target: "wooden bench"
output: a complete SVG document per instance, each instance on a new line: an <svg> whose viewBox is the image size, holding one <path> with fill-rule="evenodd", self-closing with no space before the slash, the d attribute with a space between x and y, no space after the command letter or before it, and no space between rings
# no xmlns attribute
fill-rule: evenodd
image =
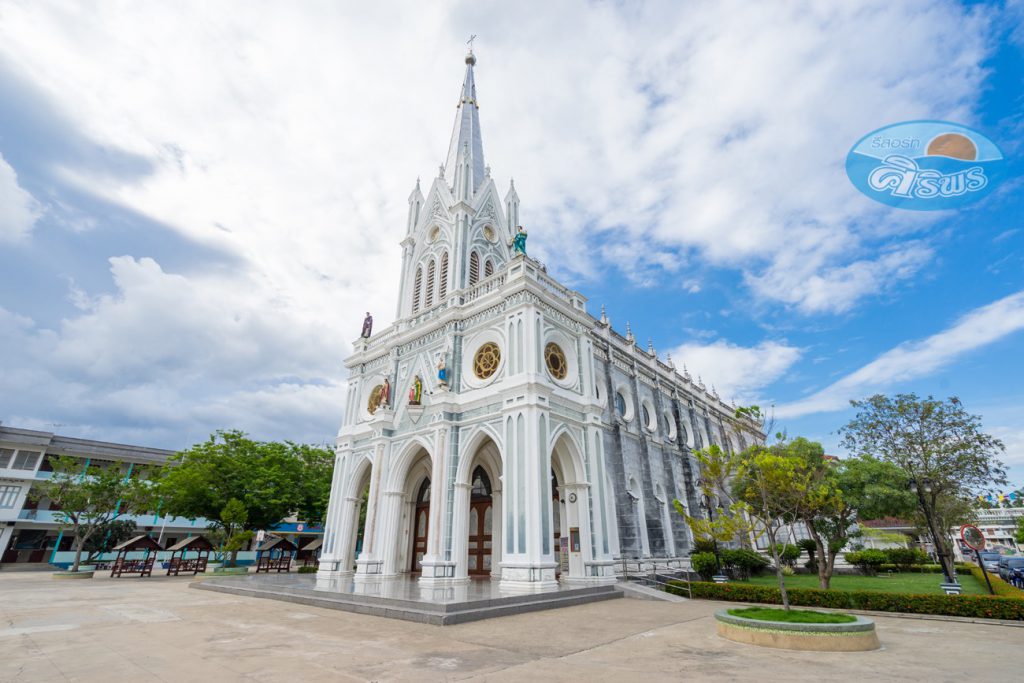
<svg viewBox="0 0 1024 683"><path fill-rule="evenodd" d="M155 553L149 557L144 559L117 559L111 567L111 577L119 577L123 574L138 574L140 577L151 576L155 560Z"/></svg>
<svg viewBox="0 0 1024 683"><path fill-rule="evenodd" d="M278 573L290 571L291 557L289 556L275 558L265 555L258 558L257 564L256 573L263 572L268 573L273 570L277 571Z"/></svg>
<svg viewBox="0 0 1024 683"><path fill-rule="evenodd" d="M191 572L194 575L205 572L207 568L207 557L203 556L198 558L184 559L180 557L174 557L169 561L167 569L167 576L173 575L178 576L181 572L187 573Z"/></svg>

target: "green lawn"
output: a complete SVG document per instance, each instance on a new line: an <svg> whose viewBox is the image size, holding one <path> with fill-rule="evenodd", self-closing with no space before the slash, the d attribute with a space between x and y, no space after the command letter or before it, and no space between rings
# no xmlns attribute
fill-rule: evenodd
<svg viewBox="0 0 1024 683"><path fill-rule="evenodd" d="M895 573L890 577L875 577L840 575L831 577L831 588L839 590L869 590L898 593L931 594L943 594L939 584L944 581L942 573ZM958 580L963 587L963 594L988 595L986 587L969 574L958 574ZM785 578L786 587L809 588L819 588L817 575L799 574ZM758 585L777 586L777 579L773 573L749 579L749 583Z"/></svg>
<svg viewBox="0 0 1024 683"><path fill-rule="evenodd" d="M856 621L856 617L840 613L829 613L810 610L797 609L788 611L783 609L773 608L751 607L745 608L728 609L728 614L739 617L764 621L771 621L793 623L851 623Z"/></svg>

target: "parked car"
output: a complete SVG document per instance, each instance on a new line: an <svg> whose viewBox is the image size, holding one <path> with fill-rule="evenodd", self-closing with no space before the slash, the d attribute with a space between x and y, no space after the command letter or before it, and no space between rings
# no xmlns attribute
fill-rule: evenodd
<svg viewBox="0 0 1024 683"><path fill-rule="evenodd" d="M1024 567L1012 568L1010 583L1014 586L1018 588L1024 588Z"/></svg>
<svg viewBox="0 0 1024 683"><path fill-rule="evenodd" d="M998 562L1001 556L1001 554L997 552L984 551L980 553L981 563L985 570L992 572L998 572Z"/></svg>
<svg viewBox="0 0 1024 683"><path fill-rule="evenodd" d="M998 570L1000 578L1007 582L1011 582L1011 572L1016 569L1024 569L1024 556L1002 556L998 562Z"/></svg>

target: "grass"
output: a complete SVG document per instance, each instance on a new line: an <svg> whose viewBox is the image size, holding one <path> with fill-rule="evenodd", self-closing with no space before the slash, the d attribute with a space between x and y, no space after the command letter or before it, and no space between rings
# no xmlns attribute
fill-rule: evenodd
<svg viewBox="0 0 1024 683"><path fill-rule="evenodd" d="M836 590L868 590L892 593L923 594L944 594L939 585L944 580L941 573L895 573L890 577L873 577L854 575L837 575L832 577L830 587ZM963 595L988 595L987 588L970 574L958 574L958 580L961 584ZM786 586L796 588L819 588L818 575L798 574L784 578ZM773 573L749 579L749 583L758 585L777 586L777 579Z"/></svg>
<svg viewBox="0 0 1024 683"><path fill-rule="evenodd" d="M828 613L811 610L788 610L777 608L750 607L732 609L728 610L728 614L739 617L764 621L771 621L793 623L850 623L856 621L856 617L840 613Z"/></svg>

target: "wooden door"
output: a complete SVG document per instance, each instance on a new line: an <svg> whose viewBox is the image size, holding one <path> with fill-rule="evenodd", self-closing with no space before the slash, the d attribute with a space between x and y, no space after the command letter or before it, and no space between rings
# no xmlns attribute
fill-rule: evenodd
<svg viewBox="0 0 1024 683"><path fill-rule="evenodd" d="M422 559L426 552L429 510L429 502L425 503L418 503L415 509L413 531L414 535L411 571L418 572L422 570Z"/></svg>
<svg viewBox="0 0 1024 683"><path fill-rule="evenodd" d="M490 574L492 566L492 547L493 507L490 500L471 502L469 521L468 573L472 575Z"/></svg>

